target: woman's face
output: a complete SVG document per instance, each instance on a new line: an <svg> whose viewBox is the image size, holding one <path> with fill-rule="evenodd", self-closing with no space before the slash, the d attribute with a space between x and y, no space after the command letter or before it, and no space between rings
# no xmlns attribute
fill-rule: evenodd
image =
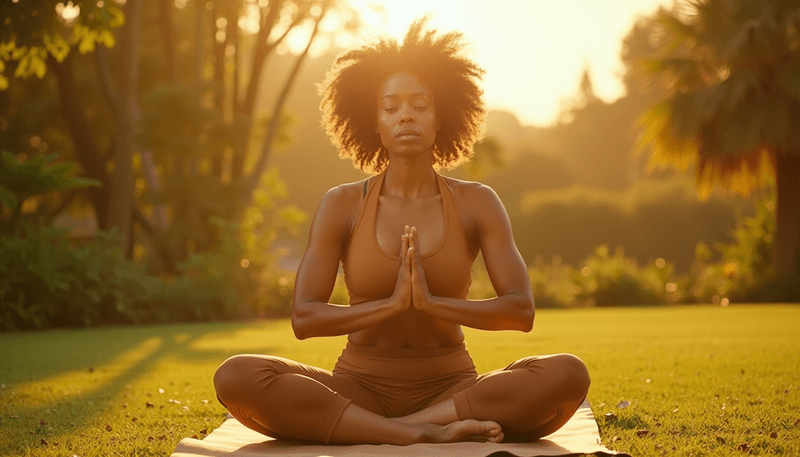
<svg viewBox="0 0 800 457"><path fill-rule="evenodd" d="M437 124L433 98L431 93L421 81L414 76L400 71L387 78L382 86L378 95L377 131L380 135L383 146L391 153L405 154L431 151L436 138Z"/></svg>

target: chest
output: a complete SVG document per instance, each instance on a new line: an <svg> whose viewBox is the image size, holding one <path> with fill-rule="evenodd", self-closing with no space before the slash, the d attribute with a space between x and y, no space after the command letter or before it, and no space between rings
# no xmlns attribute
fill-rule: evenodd
<svg viewBox="0 0 800 457"><path fill-rule="evenodd" d="M419 198L412 200L380 196L375 217L375 235L379 247L387 253L396 257L400 252L405 225L416 227L420 246L420 255L425 255L433 251L443 240L446 235L446 217L441 195Z"/></svg>
<svg viewBox="0 0 800 457"><path fill-rule="evenodd" d="M378 246L389 255L398 256L401 246L405 225L416 227L420 246L420 255L425 256L433 252L443 241L448 231L458 230L458 227L448 227L447 220L459 220L464 231L473 258L477 255L479 248L474 218L470 214L467 208L455 198L456 210L455 216L446 214L441 195L411 201L407 200L387 197L380 197L376 211L375 222L375 235Z"/></svg>

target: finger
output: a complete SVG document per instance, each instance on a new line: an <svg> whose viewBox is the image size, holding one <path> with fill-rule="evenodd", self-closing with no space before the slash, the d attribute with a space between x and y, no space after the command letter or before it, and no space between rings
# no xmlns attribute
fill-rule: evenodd
<svg viewBox="0 0 800 457"><path fill-rule="evenodd" d="M419 257L420 253L420 249L418 235L415 228L413 235L413 245L415 248L415 254L417 262L421 261L420 260Z"/></svg>

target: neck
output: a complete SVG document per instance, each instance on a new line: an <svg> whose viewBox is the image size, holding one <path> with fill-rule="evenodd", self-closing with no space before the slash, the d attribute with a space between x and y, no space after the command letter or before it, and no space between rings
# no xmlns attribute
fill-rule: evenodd
<svg viewBox="0 0 800 457"><path fill-rule="evenodd" d="M433 196L438 194L438 185L431 154L423 157L407 158L393 157L386 168L382 194L388 196L406 198L413 198Z"/></svg>

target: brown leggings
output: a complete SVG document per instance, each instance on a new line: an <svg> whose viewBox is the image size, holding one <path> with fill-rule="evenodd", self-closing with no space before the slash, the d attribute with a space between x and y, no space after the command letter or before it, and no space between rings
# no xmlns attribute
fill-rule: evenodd
<svg viewBox="0 0 800 457"><path fill-rule="evenodd" d="M218 400L246 427L272 437L319 441L327 443L339 419L350 402L384 417L398 417L414 413L431 405L453 398L459 420L472 419L496 421L502 426L506 441L532 441L554 432L566 423L586 397L590 382L587 369L581 359L569 354L522 358L501 369L478 375L464 344L450 348L418 349L389 349L358 346L348 343L332 372L279 357L259 355L237 355L226 360L215 373L214 382Z"/></svg>

